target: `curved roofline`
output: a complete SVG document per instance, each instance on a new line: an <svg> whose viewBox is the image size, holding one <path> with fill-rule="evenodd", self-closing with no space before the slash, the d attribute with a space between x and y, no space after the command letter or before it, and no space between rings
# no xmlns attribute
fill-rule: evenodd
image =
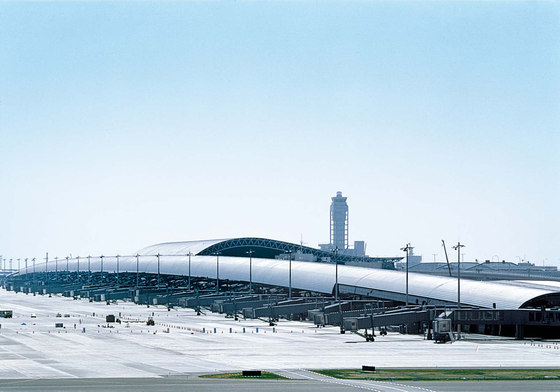
<svg viewBox="0 0 560 392"><path fill-rule="evenodd" d="M260 237L241 237L235 238L192 241L172 242L156 244L142 249L137 254L163 254L172 254L177 255L190 253L198 255L213 255L217 253L226 256L230 256L245 257L250 250L253 258L268 258L273 259L277 256L286 253L295 253L300 252L306 254L310 254L318 258L329 258L331 262L336 262L342 263L354 261L381 262L395 262L403 259L403 257L384 257L354 256L339 254L293 243Z"/></svg>
<svg viewBox="0 0 560 392"><path fill-rule="evenodd" d="M140 271L144 273L185 276L190 272L193 277L216 279L219 258L219 275L224 280L249 282L249 265L253 266L252 274L253 282L273 286L288 287L288 276L292 275L292 288L331 294L335 286L335 272L338 263L324 263L280 260L274 257L287 252L304 251L320 257L327 256L332 259L337 255L339 261L348 260L348 256L342 256L297 244L257 237L244 237L240 238L161 243L146 247L137 253L142 258L127 256L113 257L99 256L87 261L91 271L111 273L118 271L123 273ZM461 302L466 305L488 308L495 306L504 309L512 309L529 306L560 303L560 287L524 284L524 286L502 283L483 282L464 279L461 283ZM338 284L357 294L373 297L380 293L390 299L405 302L405 272L343 265L338 267ZM409 273L409 295L412 300L423 300L447 303L457 303L457 278L414 273ZM79 258L67 261L57 272L80 271ZM34 269L44 272L48 268L49 273L56 272L56 263L34 265ZM18 271L19 275L33 273L23 268ZM253 257L253 263L249 264L249 256ZM364 260L360 257L353 259Z"/></svg>
<svg viewBox="0 0 560 392"><path fill-rule="evenodd" d="M487 308L497 307L503 309L514 309L533 306L554 306L560 299L560 290L547 287L522 287L501 283L476 281L464 279L461 283L461 298L464 305ZM296 289L331 294L335 286L335 264L294 261L290 263L284 260L270 259L253 259L252 282L260 284L283 287L289 287L289 264L292 268L292 287ZM138 267L141 273L183 276L187 276L190 270L193 277L212 279L216 279L218 256L208 256L162 255L158 258L153 254L145 254L140 258L139 265L135 256L121 256L118 270L122 273L136 273ZM405 302L405 272L341 265L337 267L339 286L349 292L361 295ZM413 273L409 273L409 296L411 300L427 301L427 303L457 303L457 280L453 278ZM237 257L219 256L220 279L232 281L249 282L249 257ZM116 257L105 256L103 266L99 256L91 260L91 271L96 272L115 273L117 269ZM57 271L62 274L68 271L87 273L83 257L80 269L76 259L71 260ZM55 272L55 263L48 263L49 274ZM44 262L35 267L44 273L46 267ZM32 274L33 272L20 269L19 275ZM189 258L193 263L189 269Z"/></svg>
<svg viewBox="0 0 560 392"><path fill-rule="evenodd" d="M214 239L195 240L185 241L175 241L159 243L152 245L148 246L150 247L153 246L172 245L186 244L193 243L217 242L220 242L230 240L230 238L218 238Z"/></svg>

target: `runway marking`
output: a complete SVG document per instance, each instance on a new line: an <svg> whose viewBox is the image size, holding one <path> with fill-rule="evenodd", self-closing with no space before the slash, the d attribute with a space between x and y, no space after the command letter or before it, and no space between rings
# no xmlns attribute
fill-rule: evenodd
<svg viewBox="0 0 560 392"><path fill-rule="evenodd" d="M337 384L378 392L387 392L387 389L402 392L410 392L411 389L420 390L427 392L437 392L430 389L392 382L368 380L346 380L342 381L336 378L311 371L310 370L300 369L303 372L310 373L316 375L315 380L319 381L335 383ZM372 387L383 388L382 390L374 388Z"/></svg>

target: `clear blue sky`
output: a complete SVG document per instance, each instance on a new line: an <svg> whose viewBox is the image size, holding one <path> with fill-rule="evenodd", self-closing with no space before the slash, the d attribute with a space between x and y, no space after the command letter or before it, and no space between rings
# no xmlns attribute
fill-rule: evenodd
<svg viewBox="0 0 560 392"><path fill-rule="evenodd" d="M399 248L410 241L428 262L436 252L442 260L441 240L466 243L465 258L521 260L560 265L560 39L560 2L273 1L263 2L34 2L0 1L0 253L6 257L42 257L47 250L51 256L128 253L157 242L241 236L261 236L315 245L328 241L329 200L339 189L350 199L350 240L365 240L370 255L400 255Z"/></svg>

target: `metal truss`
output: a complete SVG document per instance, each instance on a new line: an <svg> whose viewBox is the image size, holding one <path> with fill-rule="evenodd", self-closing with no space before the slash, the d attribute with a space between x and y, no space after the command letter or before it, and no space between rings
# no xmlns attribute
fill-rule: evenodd
<svg viewBox="0 0 560 392"><path fill-rule="evenodd" d="M243 257L247 257L247 250L255 251L254 257L272 258L270 257L263 257L264 253L271 255L279 255L285 253L293 253L300 252L304 254L312 254L320 259L326 257L330 258L331 262L337 262L342 263L355 261L360 262L392 262L401 260L403 257L361 257L337 254L297 244L262 238L245 237L227 240L220 242L209 247L198 253L198 255L214 255L219 254Z"/></svg>

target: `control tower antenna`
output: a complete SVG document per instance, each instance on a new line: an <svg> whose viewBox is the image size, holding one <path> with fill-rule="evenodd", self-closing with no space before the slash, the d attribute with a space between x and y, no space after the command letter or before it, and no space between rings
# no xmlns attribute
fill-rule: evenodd
<svg viewBox="0 0 560 392"><path fill-rule="evenodd" d="M303 253L303 246L307 244L303 240L303 235L304 234L300 233L300 252Z"/></svg>

